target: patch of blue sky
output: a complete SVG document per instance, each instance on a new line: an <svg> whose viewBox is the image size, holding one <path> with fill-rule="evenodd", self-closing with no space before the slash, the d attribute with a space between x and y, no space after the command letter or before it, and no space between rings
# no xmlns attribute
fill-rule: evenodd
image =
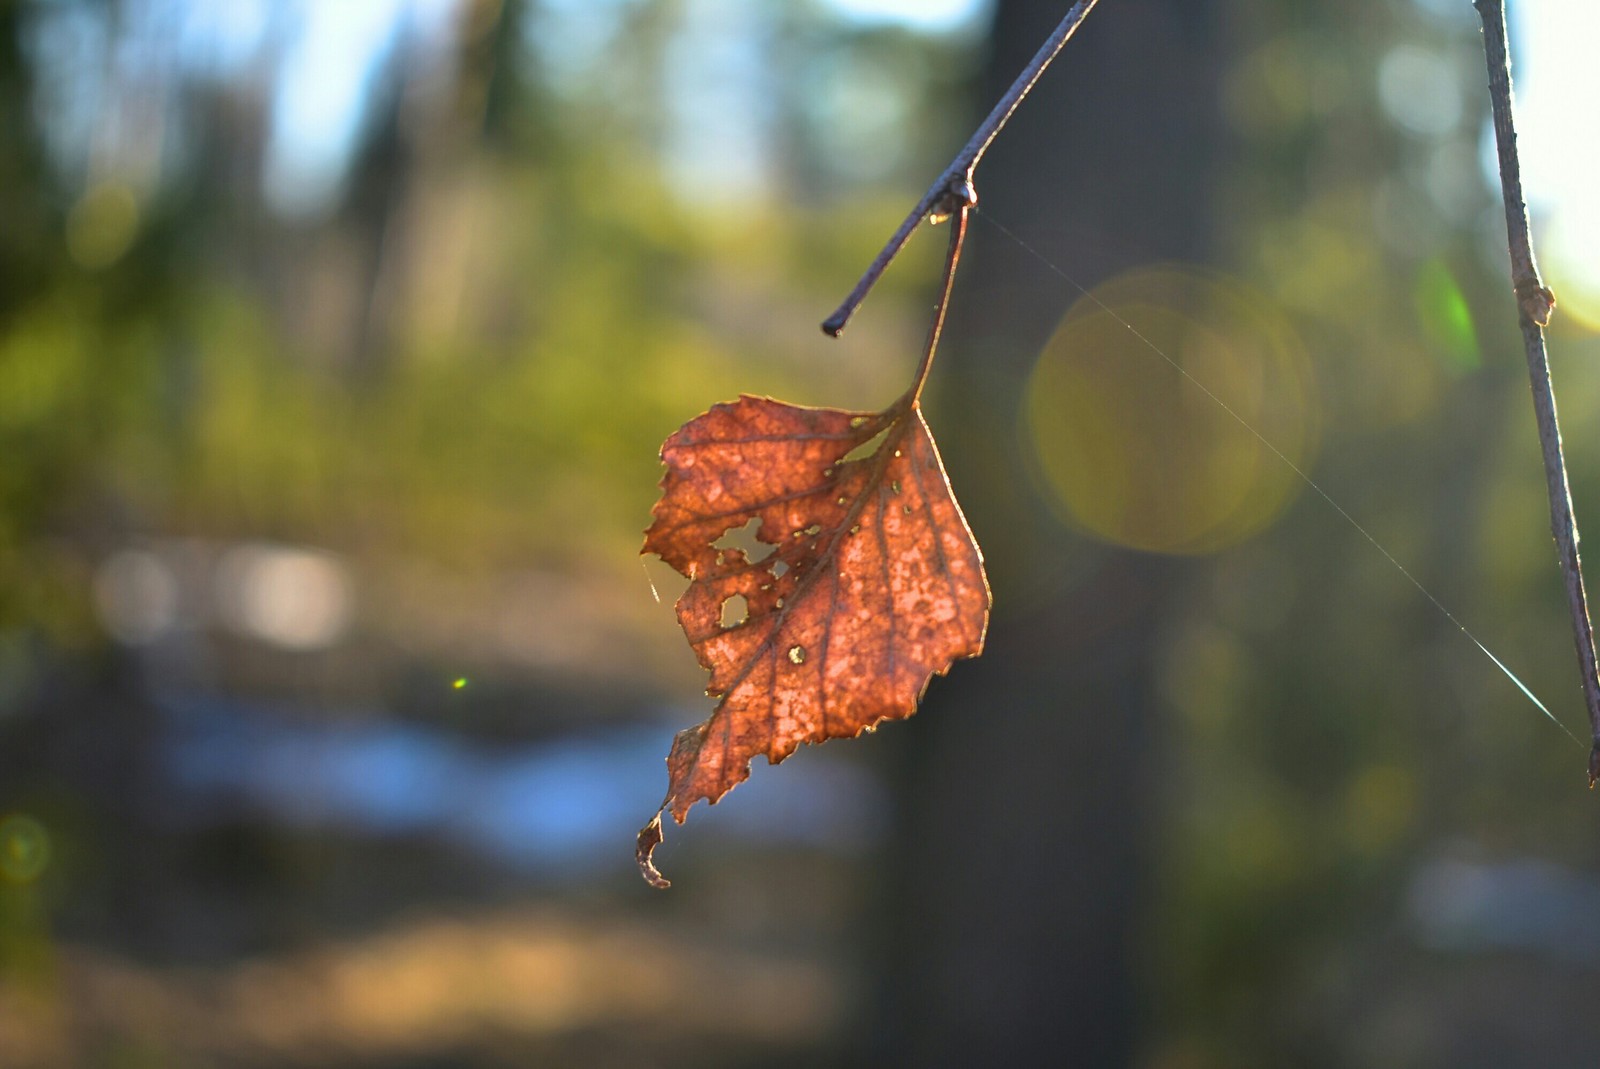
<svg viewBox="0 0 1600 1069"><path fill-rule="evenodd" d="M231 76L259 56L270 29L273 7L267 0L230 0L220 3L184 3L179 14L177 43L186 68L220 77Z"/></svg>
<svg viewBox="0 0 1600 1069"><path fill-rule="evenodd" d="M844 17L863 22L897 23L922 32L941 33L971 30L981 24L990 11L991 0L827 0L828 5Z"/></svg>
<svg viewBox="0 0 1600 1069"><path fill-rule="evenodd" d="M691 0L686 7L684 29L670 44L666 69L670 122L666 158L671 180L685 198L716 203L760 193L768 188L773 160L769 106L774 90L765 61L762 37L769 23L744 0Z"/></svg>
<svg viewBox="0 0 1600 1069"><path fill-rule="evenodd" d="M299 5L274 98L264 186L269 201L276 210L289 216L312 214L331 202L345 176L353 145L364 118L376 77L398 34L405 0L337 0Z"/></svg>

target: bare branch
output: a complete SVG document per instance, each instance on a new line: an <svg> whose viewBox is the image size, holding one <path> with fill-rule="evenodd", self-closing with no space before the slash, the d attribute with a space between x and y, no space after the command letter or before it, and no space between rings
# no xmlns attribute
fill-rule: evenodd
<svg viewBox="0 0 1600 1069"><path fill-rule="evenodd" d="M1543 330L1556 303L1553 293L1542 284L1533 253L1527 212L1522 191L1513 112L1511 81L1503 0L1473 0L1482 20L1498 160L1507 226L1513 288L1516 296L1546 474L1552 528L1563 572L1593 738L1590 760L1590 787L1600 778L1600 677L1579 554L1579 537L1570 493Z"/></svg>
<svg viewBox="0 0 1600 1069"><path fill-rule="evenodd" d="M868 268L844 302L822 324L823 331L833 337L839 335L878 279L902 249L917 226L930 215L953 216L958 209L971 207L978 202L971 175L991 143L1046 69L1059 53L1098 0L1078 0L951 163L917 203Z"/></svg>

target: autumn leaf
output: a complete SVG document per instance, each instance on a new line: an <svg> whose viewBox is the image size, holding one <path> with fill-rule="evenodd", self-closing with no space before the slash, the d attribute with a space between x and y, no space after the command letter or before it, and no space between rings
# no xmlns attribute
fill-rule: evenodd
<svg viewBox="0 0 1600 1069"><path fill-rule="evenodd" d="M950 489L941 459L913 394L880 413L802 407L751 395L714 407L668 438L660 452L667 469L644 546L692 581L677 603L678 620L710 679L707 694L721 699L707 721L678 733L668 758L669 787L661 808L639 835L638 860L645 878L658 887L669 886L650 860L667 811L681 824L693 803L715 802L749 775L749 761L760 754L776 765L803 743L858 735L883 721L912 715L931 677L982 650L991 600L980 553ZM773 548L758 560L716 544L728 531L758 520L757 540ZM729 619L729 609L743 604L744 619Z"/></svg>

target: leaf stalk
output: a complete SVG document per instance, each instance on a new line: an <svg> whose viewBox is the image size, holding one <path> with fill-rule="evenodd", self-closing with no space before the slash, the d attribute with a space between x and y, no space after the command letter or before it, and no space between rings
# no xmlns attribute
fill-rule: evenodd
<svg viewBox="0 0 1600 1069"><path fill-rule="evenodd" d="M941 335L968 224L971 202L950 203L951 211L949 217L951 230L938 298L934 310L924 351L910 387L894 408L907 410L917 404L928 377Z"/></svg>

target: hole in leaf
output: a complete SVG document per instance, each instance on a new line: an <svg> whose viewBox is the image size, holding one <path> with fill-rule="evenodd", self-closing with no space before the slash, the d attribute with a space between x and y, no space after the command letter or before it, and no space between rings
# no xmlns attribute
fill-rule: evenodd
<svg viewBox="0 0 1600 1069"><path fill-rule="evenodd" d="M865 442L853 449L842 458L841 462L846 463L868 457L876 453L888 432L889 428L887 427Z"/></svg>
<svg viewBox="0 0 1600 1069"><path fill-rule="evenodd" d="M771 571L775 578L782 578L789 570L789 564L780 559L774 562Z"/></svg>
<svg viewBox="0 0 1600 1069"><path fill-rule="evenodd" d="M713 547L722 551L737 549L744 551L747 558L753 559L759 555L759 550L763 545L756 536L762 523L758 517L752 517L744 526L730 529L713 543Z"/></svg>
<svg viewBox="0 0 1600 1069"><path fill-rule="evenodd" d="M748 620L748 600L742 595L735 594L726 599L721 605L721 625L724 630L740 626Z"/></svg>

